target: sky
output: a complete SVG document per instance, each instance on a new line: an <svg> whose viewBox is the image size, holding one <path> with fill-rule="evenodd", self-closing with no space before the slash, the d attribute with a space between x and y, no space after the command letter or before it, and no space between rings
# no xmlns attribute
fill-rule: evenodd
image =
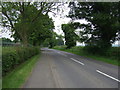
<svg viewBox="0 0 120 90"><path fill-rule="evenodd" d="M55 28L54 30L57 34L61 35L60 34L64 35L63 31L61 29L61 25L64 24L68 24L66 23L70 22L71 19L66 17L66 15L68 15L70 9L68 8L68 4L64 4L66 5L63 5L60 7L60 11L58 12L54 12L58 14L55 15L55 17L53 13L49 12L49 16L53 19Z"/></svg>

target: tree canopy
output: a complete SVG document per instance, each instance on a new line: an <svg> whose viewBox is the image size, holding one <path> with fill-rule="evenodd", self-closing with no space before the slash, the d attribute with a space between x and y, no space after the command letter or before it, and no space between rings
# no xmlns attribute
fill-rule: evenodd
<svg viewBox="0 0 120 90"><path fill-rule="evenodd" d="M112 43L114 43L118 38L119 40L120 28L120 21L119 23L120 15L120 2L70 2L69 6L70 8L69 17L73 19L73 20L80 19L84 19L90 23L86 25L78 23L79 24L75 24L77 27L82 29L84 30L80 31L81 37L80 37L82 41L86 43L88 45L96 46L102 49L105 48L110 47Z"/></svg>
<svg viewBox="0 0 120 90"><path fill-rule="evenodd" d="M28 45L28 43L30 43L34 45L37 45L44 40L45 40L45 38L51 37L51 32L54 27L54 25L52 19L49 18L48 13L49 12L50 12L52 7L54 6L54 3L40 2L31 3L29 2L5 2L3 3L2 4L2 14L3 18L2 22L3 26L9 28L13 33L13 35L12 35L15 39L16 41L20 40L24 45Z"/></svg>
<svg viewBox="0 0 120 90"><path fill-rule="evenodd" d="M77 35L76 35L74 27L72 23L68 23L70 24L62 24L62 29L65 35L65 42L66 40L65 45L67 45L67 48L72 48L70 47L76 46Z"/></svg>

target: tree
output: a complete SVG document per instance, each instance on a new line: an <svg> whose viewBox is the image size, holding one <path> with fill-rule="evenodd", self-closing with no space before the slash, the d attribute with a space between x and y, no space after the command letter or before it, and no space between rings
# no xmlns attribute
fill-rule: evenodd
<svg viewBox="0 0 120 90"><path fill-rule="evenodd" d="M30 43L34 45L40 45L43 41L44 43L44 40L48 39L46 38L51 38L52 36L52 34L54 26L52 19L48 17L50 16L46 15L43 15L39 18L38 19L37 21L36 19L36 23L32 26L34 27L31 27L32 30L30 35L29 38Z"/></svg>
<svg viewBox="0 0 120 90"><path fill-rule="evenodd" d="M43 44L42 45L42 46L47 47L53 48L55 46L59 46L64 45L63 36L61 35L56 34L58 33L52 32L52 37L50 37L44 40Z"/></svg>
<svg viewBox="0 0 120 90"><path fill-rule="evenodd" d="M63 36L62 35L58 35L56 40L57 42L57 46L59 46L64 45Z"/></svg>
<svg viewBox="0 0 120 90"><path fill-rule="evenodd" d="M3 3L2 4L2 9L3 23L2 21L3 26L8 28L15 34L11 35L17 40L19 40L26 46L27 46L29 42L29 36L32 36L33 35L34 37L34 31L35 29L33 28L37 28L38 32L42 26L43 28L43 21L46 21L41 18L47 18L48 21L48 12L50 12L52 7L56 4L55 3L39 2L34 3L26 2L5 2ZM38 23L37 23L39 20L40 27L38 27ZM37 32L39 33L40 36L40 34L45 35L42 33ZM44 33L48 32L47 33L50 31L46 32L48 31L44 32ZM45 29L45 24L44 27ZM30 34L32 33L32 35ZM41 30L42 32L42 29Z"/></svg>
<svg viewBox="0 0 120 90"><path fill-rule="evenodd" d="M55 41L57 46L65 45L64 44L63 38L65 38L61 35L58 35L58 34L54 32L55 33L53 33L56 40Z"/></svg>
<svg viewBox="0 0 120 90"><path fill-rule="evenodd" d="M66 40L65 44L67 45L67 48L70 48L76 45L76 38L77 36L74 31L75 31L74 27L72 23L68 23L70 24L62 24L62 29L65 35L65 42Z"/></svg>
<svg viewBox="0 0 120 90"><path fill-rule="evenodd" d="M118 34L120 31L120 22L118 21L120 17L119 18L120 14L118 9L120 8L120 2L80 2L74 3L76 2L70 2L69 6L71 9L69 13L69 17L73 19L73 20L78 19L85 19L89 22L91 22L87 25L76 24L78 25L76 26L83 29L83 31L80 31L82 40L88 45L97 47L103 50L105 50L105 48L111 47L111 44L115 42L116 39L118 39L118 35L120 34Z"/></svg>

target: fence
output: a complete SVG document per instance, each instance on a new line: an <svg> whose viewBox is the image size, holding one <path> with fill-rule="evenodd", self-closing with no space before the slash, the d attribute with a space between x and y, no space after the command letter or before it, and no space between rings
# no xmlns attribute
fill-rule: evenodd
<svg viewBox="0 0 120 90"><path fill-rule="evenodd" d="M20 46L21 44L20 43L8 42L2 42L1 41L0 46L2 45L3 46Z"/></svg>

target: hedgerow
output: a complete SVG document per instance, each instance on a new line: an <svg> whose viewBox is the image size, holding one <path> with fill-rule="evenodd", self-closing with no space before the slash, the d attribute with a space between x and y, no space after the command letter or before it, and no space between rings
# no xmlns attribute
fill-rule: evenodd
<svg viewBox="0 0 120 90"><path fill-rule="evenodd" d="M118 60L120 60L120 47L113 47L109 49L106 53L107 56L114 58Z"/></svg>
<svg viewBox="0 0 120 90"><path fill-rule="evenodd" d="M2 50L2 74L3 76L7 74L7 72L11 71L12 70L20 64L27 60L33 56L38 54L40 50L39 49L38 47L3 47Z"/></svg>

